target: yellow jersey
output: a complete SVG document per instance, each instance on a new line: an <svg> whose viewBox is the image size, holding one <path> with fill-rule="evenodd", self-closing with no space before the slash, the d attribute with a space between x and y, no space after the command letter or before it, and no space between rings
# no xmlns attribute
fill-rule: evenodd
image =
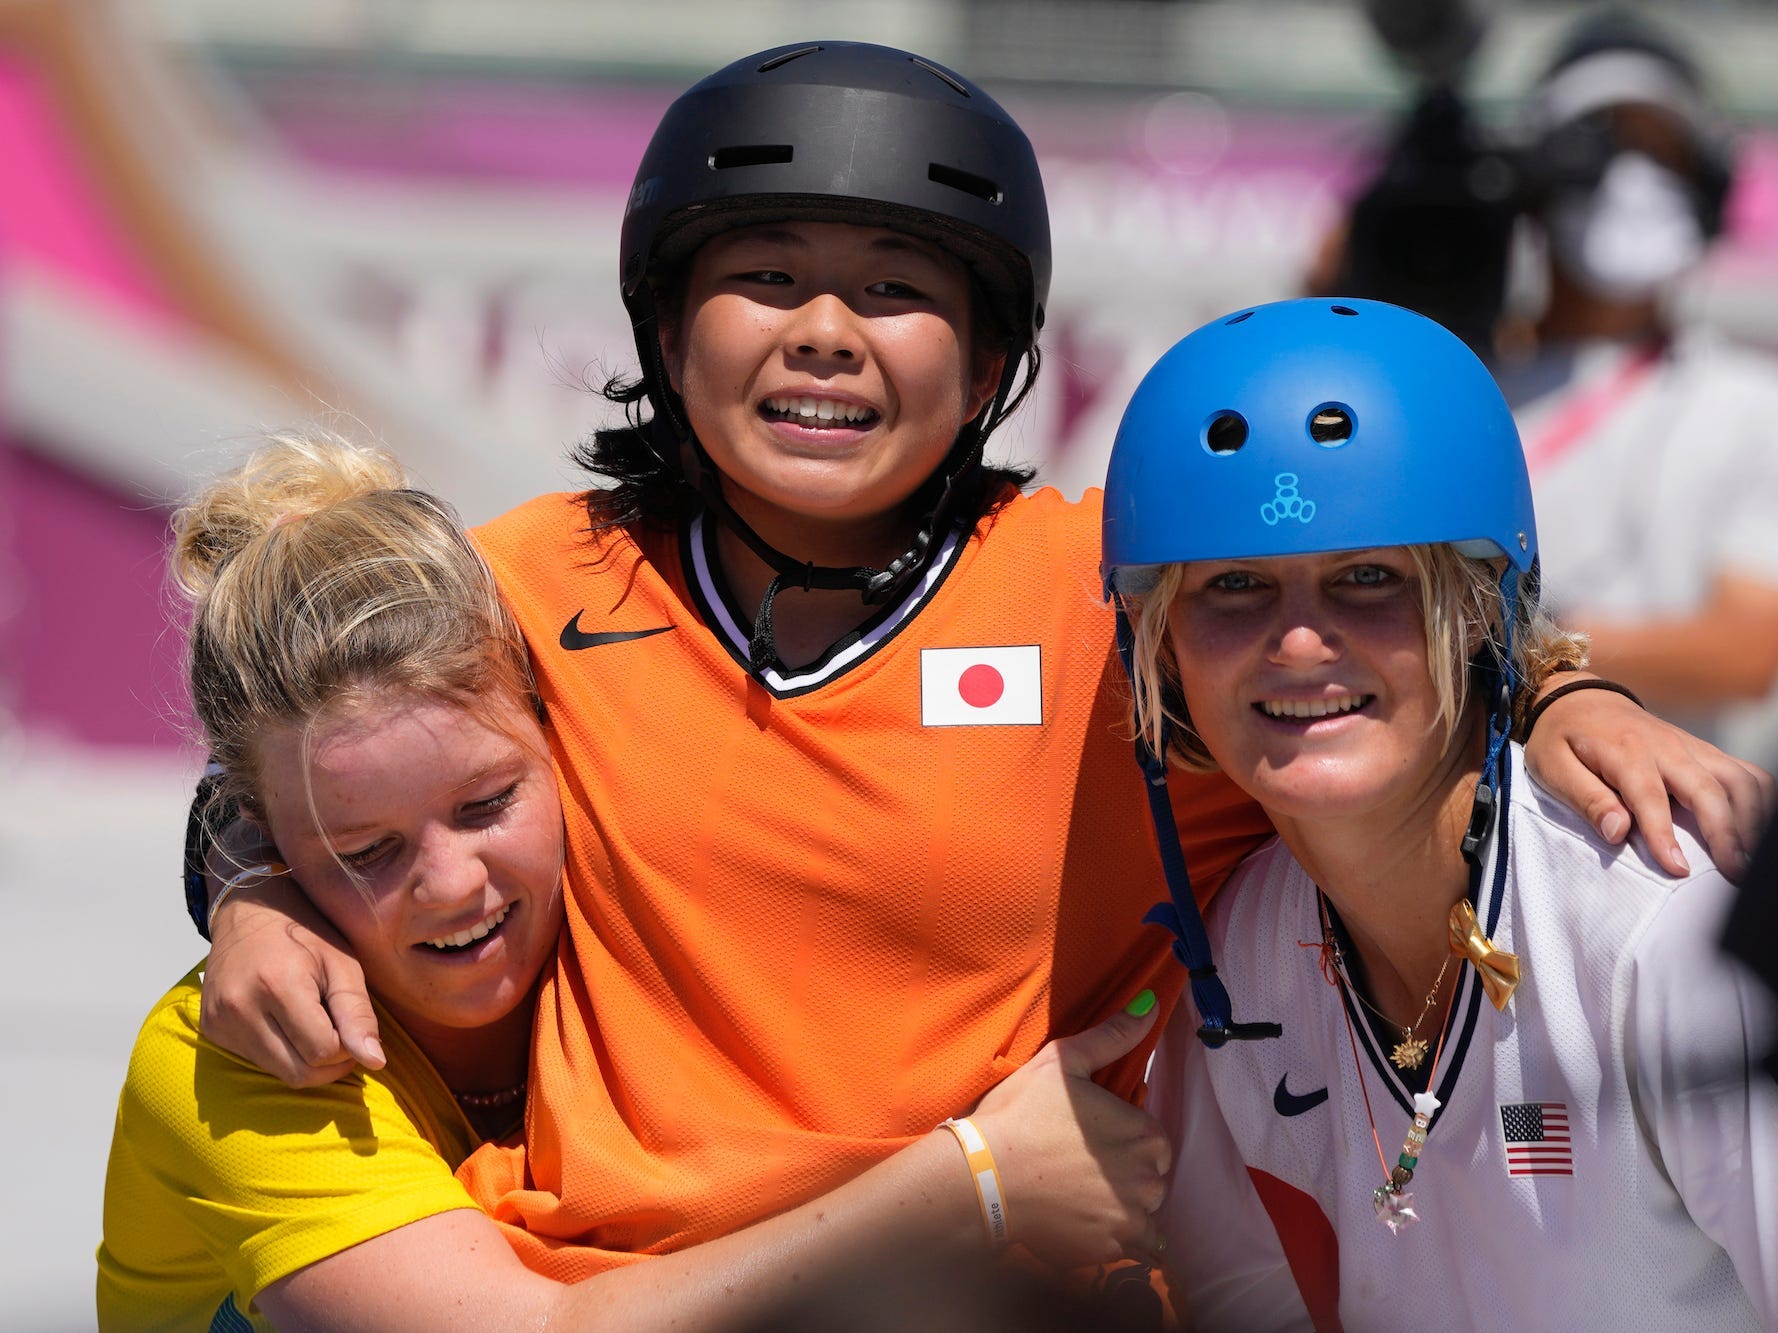
<svg viewBox="0 0 1778 1333"><path fill-rule="evenodd" d="M271 1327L252 1302L267 1285L353 1245L431 1215L476 1205L451 1172L480 1141L435 1069L385 1009L376 1013L389 1063L378 1073L359 1072L324 1087L294 1090L206 1041L199 1032L202 963L156 1003L139 1033L120 1100L106 1180L97 1288L98 1325L103 1329L240 1330Z"/></svg>

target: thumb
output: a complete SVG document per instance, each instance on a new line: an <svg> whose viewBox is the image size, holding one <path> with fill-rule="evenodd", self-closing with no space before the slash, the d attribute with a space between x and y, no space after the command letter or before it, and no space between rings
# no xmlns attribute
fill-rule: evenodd
<svg viewBox="0 0 1778 1333"><path fill-rule="evenodd" d="M358 1064L373 1070L384 1068L386 1057L380 1042L378 1023L360 972L355 980L342 978L330 971L323 1002L332 1020L341 1044Z"/></svg>
<svg viewBox="0 0 1778 1333"><path fill-rule="evenodd" d="M1160 1014L1152 991L1144 990L1127 1008L1091 1028L1056 1042L1057 1052L1065 1074L1076 1077L1086 1077L1134 1050L1151 1031Z"/></svg>

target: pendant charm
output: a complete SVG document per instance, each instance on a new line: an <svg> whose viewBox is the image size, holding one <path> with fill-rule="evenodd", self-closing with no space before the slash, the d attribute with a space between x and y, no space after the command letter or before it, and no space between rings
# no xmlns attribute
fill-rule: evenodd
<svg viewBox="0 0 1778 1333"><path fill-rule="evenodd" d="M1373 1209L1379 1219L1388 1227L1392 1234L1398 1235L1409 1226L1418 1221L1412 1193L1398 1190L1391 1185L1385 1185L1377 1188L1373 1193Z"/></svg>
<svg viewBox="0 0 1778 1333"><path fill-rule="evenodd" d="M1392 1063L1400 1070L1417 1070L1424 1061L1429 1048L1427 1041L1413 1037L1411 1034L1404 1034L1403 1040L1395 1046L1390 1057Z"/></svg>

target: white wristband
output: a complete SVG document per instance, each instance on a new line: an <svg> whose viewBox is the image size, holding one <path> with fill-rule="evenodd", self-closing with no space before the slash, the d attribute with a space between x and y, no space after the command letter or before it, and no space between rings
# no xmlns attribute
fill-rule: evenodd
<svg viewBox="0 0 1778 1333"><path fill-rule="evenodd" d="M218 910L233 892L242 885L253 880L290 874L290 867L280 862L267 862L246 867L224 880L210 904L206 920L206 934L213 934Z"/></svg>

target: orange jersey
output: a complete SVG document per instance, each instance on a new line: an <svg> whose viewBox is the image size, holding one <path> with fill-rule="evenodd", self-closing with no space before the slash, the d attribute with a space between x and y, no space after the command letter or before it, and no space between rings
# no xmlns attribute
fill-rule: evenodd
<svg viewBox="0 0 1778 1333"><path fill-rule="evenodd" d="M1018 498L947 545L920 586L806 671L749 675L745 639L751 620L723 601L707 522L591 538L577 497L544 496L478 533L528 640L552 726L568 824L567 935L539 1006L525 1148L480 1150L460 1173L532 1267L564 1279L722 1235L826 1192L972 1104L1046 1042L1099 1021L1149 986L1170 1006L1184 980L1163 930L1140 919L1166 892L1125 717L1128 696L1097 582L1098 495L1075 505L1048 491ZM1171 785L1200 898L1269 831L1258 809L1221 776L1177 775ZM1145 1050L1122 1061L1104 1080L1128 1096L1139 1091Z"/></svg>

